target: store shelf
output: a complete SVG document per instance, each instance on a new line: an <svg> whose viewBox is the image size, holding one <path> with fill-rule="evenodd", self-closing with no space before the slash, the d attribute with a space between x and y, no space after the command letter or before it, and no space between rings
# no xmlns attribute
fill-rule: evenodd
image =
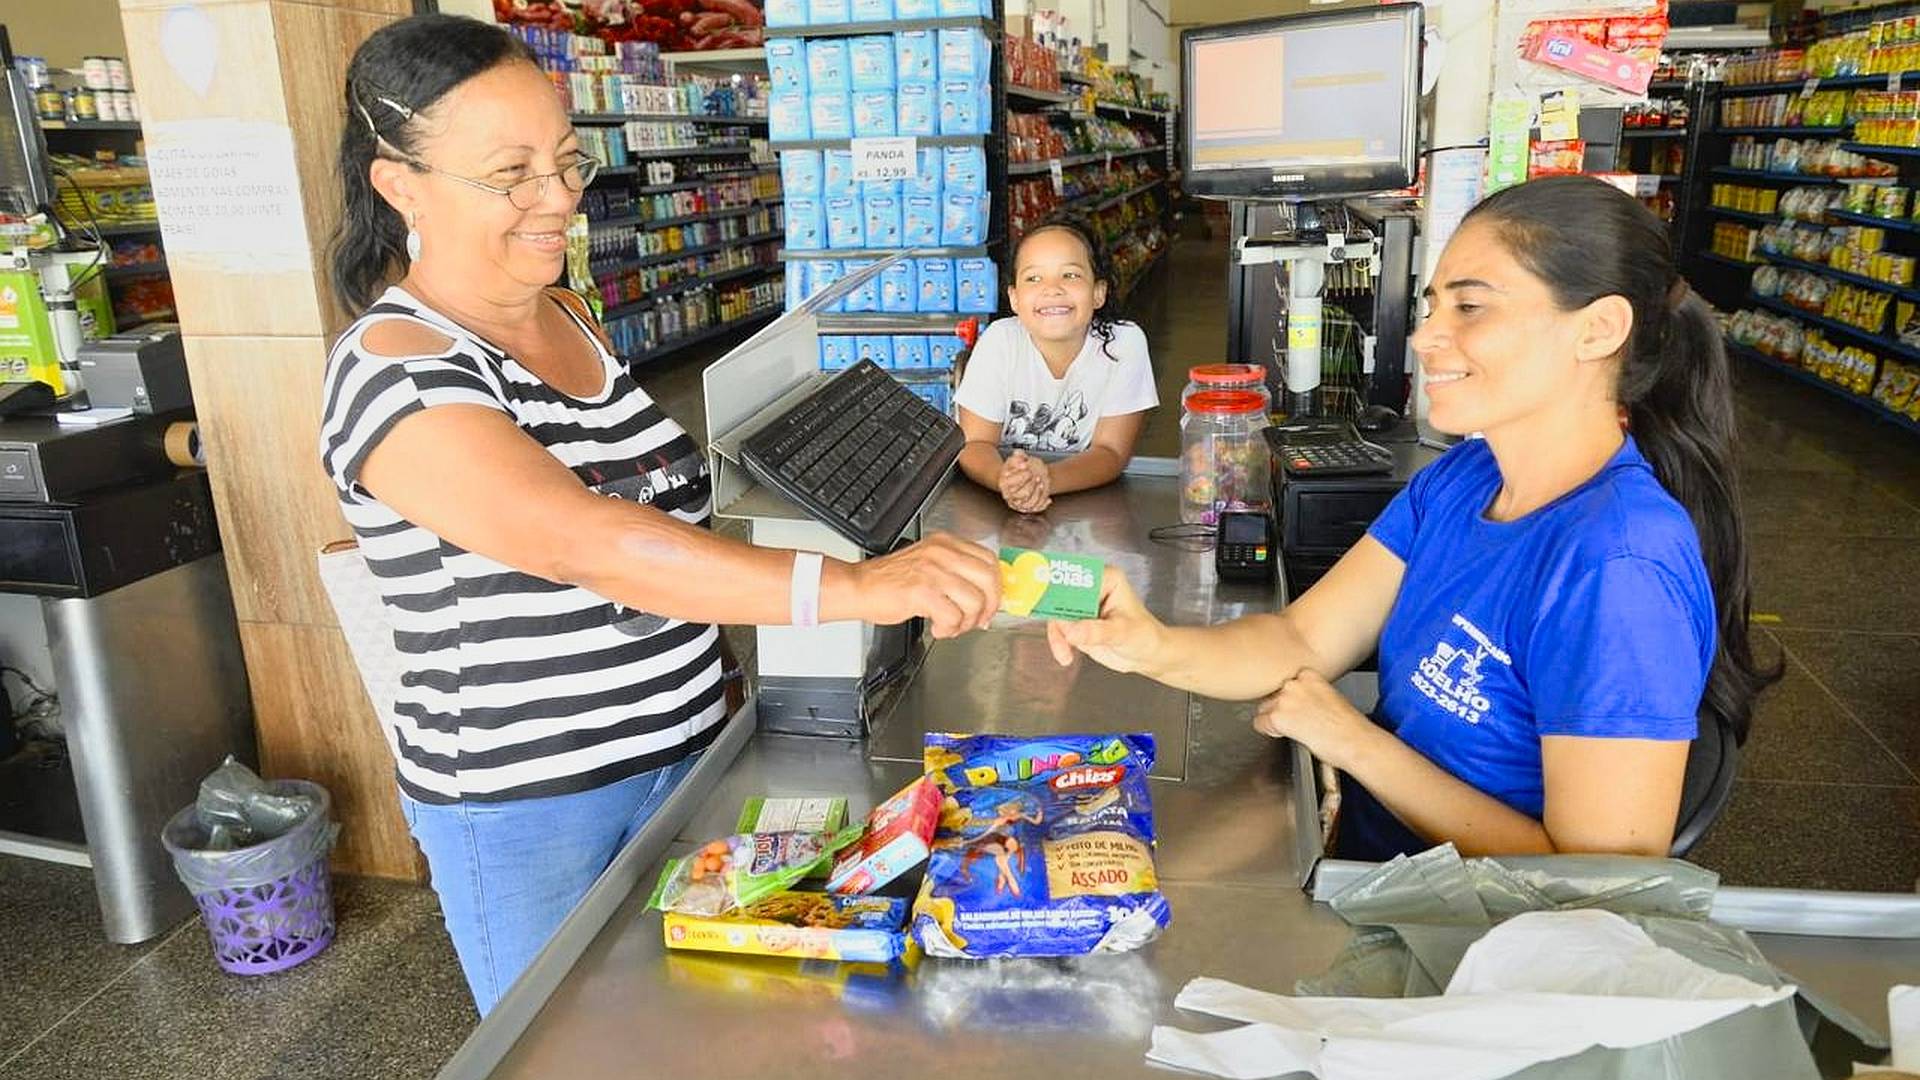
<svg viewBox="0 0 1920 1080"><path fill-rule="evenodd" d="M1170 114L1165 111L1155 110L1113 102L1099 101L1095 102L1095 111L1102 111L1131 118L1143 118L1164 121Z"/></svg>
<svg viewBox="0 0 1920 1080"><path fill-rule="evenodd" d="M43 120L39 122L43 131L135 132L141 131L141 124L137 121L65 121Z"/></svg>
<svg viewBox="0 0 1920 1080"><path fill-rule="evenodd" d="M766 53L763 47L750 48L664 52L660 55L663 61L681 66L721 68L731 71L747 71L766 68Z"/></svg>
<svg viewBox="0 0 1920 1080"><path fill-rule="evenodd" d="M1795 136L1828 137L1843 135L1851 130L1851 125L1836 126L1762 126L1718 127L1711 129L1711 134L1730 136L1755 135L1764 136Z"/></svg>
<svg viewBox="0 0 1920 1080"><path fill-rule="evenodd" d="M957 325L967 320L985 321L993 319L992 313L932 313L920 314L877 312L849 312L817 315L819 332L843 334L954 334Z"/></svg>
<svg viewBox="0 0 1920 1080"><path fill-rule="evenodd" d="M747 206L660 219L648 219L637 215L589 222L589 230L631 226L647 231L661 228L740 217L751 214L762 208L762 204L758 199Z"/></svg>
<svg viewBox="0 0 1920 1080"><path fill-rule="evenodd" d="M1861 225L1884 228L1889 230L1910 233L1920 233L1920 223L1912 220L1883 218L1874 215L1840 210L1829 210L1829 215L1837 219Z"/></svg>
<svg viewBox="0 0 1920 1080"><path fill-rule="evenodd" d="M748 245L782 237L784 230L773 230L738 238L728 239L712 244L646 255L604 266L590 266L590 273L596 277L624 272L628 270L698 255L716 252L729 247Z"/></svg>
<svg viewBox="0 0 1920 1080"><path fill-rule="evenodd" d="M1855 177L1839 178L1815 175L1734 168L1730 166L1714 166L1709 171L1714 175L1773 182L1809 185L1829 185L1851 183L1891 182L1893 178Z"/></svg>
<svg viewBox="0 0 1920 1080"><path fill-rule="evenodd" d="M914 139L917 147L937 147L982 145L992 136L985 134L972 135L900 136ZM849 149L854 139L850 138L828 138L801 140L774 140L770 147L775 150L820 149Z"/></svg>
<svg viewBox="0 0 1920 1080"><path fill-rule="evenodd" d="M1127 150L1104 151L1036 162L1012 163L1007 166L1008 176L1032 175L1049 172L1053 160L1058 160L1063 169L1111 160L1117 161L1134 157L1165 153L1164 145Z"/></svg>
<svg viewBox="0 0 1920 1080"><path fill-rule="evenodd" d="M699 187L710 181L741 178L778 173L777 165L770 165L749 169L729 169L713 171L670 184L646 186L634 189L636 195L662 194ZM641 167L636 165L602 167L595 178L595 184L606 178L631 176L641 172Z"/></svg>
<svg viewBox="0 0 1920 1080"><path fill-rule="evenodd" d="M916 248L783 250L778 257L783 261L798 261L812 259L877 259L899 254L915 257L960 258L986 257L990 252L989 245Z"/></svg>
<svg viewBox="0 0 1920 1080"><path fill-rule="evenodd" d="M755 148L752 142L686 147L628 148L628 158L640 161L674 157L726 156L751 153ZM637 171L637 165L620 165L616 166L604 166L599 172L600 176L615 175Z"/></svg>
<svg viewBox="0 0 1920 1080"><path fill-rule="evenodd" d="M1059 76L1063 83L1091 86L1095 85L1094 80L1089 77L1076 72L1066 71L1060 71Z"/></svg>
<svg viewBox="0 0 1920 1080"><path fill-rule="evenodd" d="M1620 138L1625 139L1643 139L1684 138L1690 133L1688 128L1640 128L1638 129L1623 129Z"/></svg>
<svg viewBox="0 0 1920 1080"><path fill-rule="evenodd" d="M1853 152L1875 156L1912 157L1920 157L1920 147L1907 147L1854 142L1844 142L1842 148Z"/></svg>
<svg viewBox="0 0 1920 1080"><path fill-rule="evenodd" d="M1648 94L1680 93L1685 91L1687 84L1685 80L1659 80L1650 83L1648 87Z"/></svg>
<svg viewBox="0 0 1920 1080"><path fill-rule="evenodd" d="M1750 96L1762 94L1803 91L1809 81L1817 81L1819 89L1829 89L1886 86L1890 76L1889 72L1872 75L1838 76L1821 78L1817 80L1802 79L1735 86L1720 86L1713 92L1720 97ZM1920 79L1920 71L1908 71L1900 74L1900 80L1904 82Z"/></svg>
<svg viewBox="0 0 1920 1080"><path fill-rule="evenodd" d="M1064 92L1042 90L1009 84L1005 90L1009 101L1025 101L1051 105L1061 105L1076 101L1077 95Z"/></svg>
<svg viewBox="0 0 1920 1080"><path fill-rule="evenodd" d="M1920 350L1906 345L1875 332L1863 330L1850 324L1819 314L1806 311L1775 298L1750 296L1750 301L1761 307L1837 333L1870 345L1879 351L1911 361L1920 361Z"/></svg>
<svg viewBox="0 0 1920 1080"><path fill-rule="evenodd" d="M1751 348L1729 340L1724 343L1728 353L1745 359L1817 388L1873 415L1915 434L1920 434L1920 424L1865 395L1859 394L1824 379L1804 369L1778 361Z"/></svg>
<svg viewBox="0 0 1920 1080"><path fill-rule="evenodd" d="M1699 252L1697 257L1703 260L1743 270L1750 271L1763 264L1757 262L1749 262L1731 258L1711 251Z"/></svg>
<svg viewBox="0 0 1920 1080"><path fill-rule="evenodd" d="M1822 264L1775 253L1761 252L1761 258L1766 262L1810 272L1829 279L1896 296L1906 300L1920 302L1920 291L1910 287L1906 287L1841 270Z"/></svg>
<svg viewBox="0 0 1920 1080"><path fill-rule="evenodd" d="M165 274L169 271L167 265L164 261L151 262L127 265L109 266L104 269L104 276L109 280L134 278Z"/></svg>
<svg viewBox="0 0 1920 1080"><path fill-rule="evenodd" d="M1788 220L1779 215L1751 212L1728 208L1709 206L1704 209L1708 215L1761 225L1771 225L1780 224Z"/></svg>
<svg viewBox="0 0 1920 1080"><path fill-rule="evenodd" d="M650 309L663 300L705 286L782 271L783 267L777 262L756 264L692 278L653 290L646 297L607 308L602 315L602 321L608 321Z"/></svg>
<svg viewBox="0 0 1920 1080"><path fill-rule="evenodd" d="M972 28L997 36L1000 32L999 24L980 16L957 17L816 25L792 27L768 27L765 32L768 38L850 36L889 34L909 31Z"/></svg>
<svg viewBox="0 0 1920 1080"><path fill-rule="evenodd" d="M123 323L119 321L119 313L115 313L116 329L118 333L124 333L137 328L163 322L173 322L177 320L177 313L175 309L168 308L145 313L142 317Z"/></svg>
<svg viewBox="0 0 1920 1080"><path fill-rule="evenodd" d="M628 366L636 366L665 355L751 325L769 320L780 314L779 308L773 308L712 326L664 343L651 349L621 357Z"/></svg>
<svg viewBox="0 0 1920 1080"><path fill-rule="evenodd" d="M1118 195L1103 200L1088 207L1088 213L1097 213L1125 202L1164 183L1164 178L1156 178L1150 182L1136 186Z"/></svg>
<svg viewBox="0 0 1920 1080"><path fill-rule="evenodd" d="M721 116L661 113L638 113L630 114L608 113L573 113L570 118L574 124L589 126L615 126L635 121L646 122L682 122L738 126L766 126L769 119L765 116Z"/></svg>

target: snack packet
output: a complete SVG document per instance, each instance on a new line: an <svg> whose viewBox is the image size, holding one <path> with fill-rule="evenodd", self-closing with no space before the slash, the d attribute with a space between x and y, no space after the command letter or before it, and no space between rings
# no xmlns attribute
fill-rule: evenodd
<svg viewBox="0 0 1920 1080"><path fill-rule="evenodd" d="M885 963L901 958L907 945L902 931L907 913L907 901L899 898L833 896L816 892L782 891L734 912L710 916L668 912L663 919L664 942L667 948L822 960Z"/></svg>
<svg viewBox="0 0 1920 1080"><path fill-rule="evenodd" d="M859 838L860 828L851 827L834 834L802 831L738 834L709 842L687 857L668 859L647 906L688 915L714 916L750 906L793 885L829 864L834 854Z"/></svg>
<svg viewBox="0 0 1920 1080"><path fill-rule="evenodd" d="M859 843L849 848L836 860L828 882L828 891L838 894L857 895L874 892L926 859L940 812L941 792L923 776L873 809L867 818L865 832Z"/></svg>
<svg viewBox="0 0 1920 1080"><path fill-rule="evenodd" d="M926 736L923 762L929 779L946 794L925 880L915 902L911 933L929 955L943 957L1062 956L1134 950L1156 936L1170 921L1170 906L1159 891L1151 853L1155 838L1147 776L1156 752L1151 735L969 736L931 733Z"/></svg>
<svg viewBox="0 0 1920 1080"><path fill-rule="evenodd" d="M1013 616L1047 619L1086 619L1097 618L1104 570L1103 561L1094 558L1011 547L1001 547L999 557L1003 589L1001 610Z"/></svg>

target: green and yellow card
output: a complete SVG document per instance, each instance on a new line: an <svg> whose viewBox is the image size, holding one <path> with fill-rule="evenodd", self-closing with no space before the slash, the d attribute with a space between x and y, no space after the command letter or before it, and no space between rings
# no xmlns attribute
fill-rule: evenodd
<svg viewBox="0 0 1920 1080"><path fill-rule="evenodd" d="M1100 559L1011 547L1002 547L999 552L1003 592L1000 610L1010 615L1046 619L1090 619L1098 616L1104 564Z"/></svg>

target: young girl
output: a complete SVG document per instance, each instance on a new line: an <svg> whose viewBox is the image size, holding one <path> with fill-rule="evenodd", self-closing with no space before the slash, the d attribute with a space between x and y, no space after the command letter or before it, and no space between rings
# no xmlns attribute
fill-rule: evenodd
<svg viewBox="0 0 1920 1080"><path fill-rule="evenodd" d="M1112 274L1104 251L1089 228L1074 218L1054 218L1026 234L1016 250L1008 300L1017 318L998 320L986 329L974 348L955 400L967 443L958 462L975 482L1000 492L1009 507L1027 514L1045 510L1054 495L1099 486L1118 477L1132 454L1147 411L1158 403L1145 336L1135 323L1114 321L1107 311Z"/></svg>

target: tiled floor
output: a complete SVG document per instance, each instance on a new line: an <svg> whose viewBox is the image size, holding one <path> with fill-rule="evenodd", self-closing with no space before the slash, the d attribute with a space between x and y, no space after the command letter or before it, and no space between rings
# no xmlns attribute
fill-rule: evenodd
<svg viewBox="0 0 1920 1080"><path fill-rule="evenodd" d="M1787 678L1761 701L1733 804L1695 856L1731 883L1893 891L1912 891L1920 874L1920 524L1920 442L1770 373L1740 367L1738 384L1761 645L1786 659ZM197 920L137 948L103 943L86 872L0 857L0 1080L358 1078L430 1077L476 1022L430 891L391 883L346 879L336 882L341 937L331 951L293 972L258 980L226 976L215 967ZM1190 222L1189 235L1138 291L1128 312L1148 331L1164 401L1175 402L1190 364L1223 358L1225 309L1219 290L1174 284L1219 281L1226 253ZM716 353L703 350L646 373L642 383L697 433L701 423L698 371ZM1164 456L1178 451L1178 408L1162 408L1150 422L1140 452Z"/></svg>

